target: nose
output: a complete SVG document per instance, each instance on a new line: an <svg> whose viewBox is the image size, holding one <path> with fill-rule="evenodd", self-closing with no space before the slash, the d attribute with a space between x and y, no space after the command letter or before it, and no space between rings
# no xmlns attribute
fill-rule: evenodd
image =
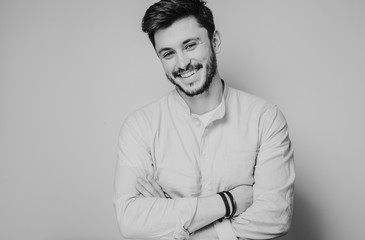
<svg viewBox="0 0 365 240"><path fill-rule="evenodd" d="M177 63L176 63L178 68L181 69L185 69L188 64L190 63L190 59L183 53L179 53L178 55L177 53Z"/></svg>

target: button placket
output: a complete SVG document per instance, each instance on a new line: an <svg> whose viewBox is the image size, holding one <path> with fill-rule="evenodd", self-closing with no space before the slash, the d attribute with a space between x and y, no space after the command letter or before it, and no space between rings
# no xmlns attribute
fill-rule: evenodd
<svg viewBox="0 0 365 240"><path fill-rule="evenodd" d="M200 148L201 149L200 154L201 178L201 188L202 194L207 195L211 194L211 192L213 188L211 181L212 181L211 176L211 162L208 156L209 156L208 146L209 144L209 132L210 132L206 127L202 136Z"/></svg>

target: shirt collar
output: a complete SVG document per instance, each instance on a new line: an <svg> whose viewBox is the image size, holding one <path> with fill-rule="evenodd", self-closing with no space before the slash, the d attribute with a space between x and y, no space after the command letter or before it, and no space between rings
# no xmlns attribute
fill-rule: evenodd
<svg viewBox="0 0 365 240"><path fill-rule="evenodd" d="M221 103L219 108L215 114L212 119L212 121L223 118L225 114L226 110L226 100L228 96L228 86L226 86L225 82L222 78L221 80L223 85L223 93ZM190 115L192 114L189 107L185 101L180 95L178 92L177 88L175 88L172 93L172 95L175 101L177 102L178 106L182 108L186 113Z"/></svg>

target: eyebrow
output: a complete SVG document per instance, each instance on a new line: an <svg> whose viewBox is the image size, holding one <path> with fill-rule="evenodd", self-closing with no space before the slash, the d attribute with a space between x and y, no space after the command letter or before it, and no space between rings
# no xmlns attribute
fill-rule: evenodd
<svg viewBox="0 0 365 240"><path fill-rule="evenodd" d="M194 38L190 38L184 41L183 44L183 45L191 41L197 41L201 39L198 37Z"/></svg>
<svg viewBox="0 0 365 240"><path fill-rule="evenodd" d="M198 41L201 39L198 37L194 38L190 38L184 41L183 41L182 45L186 45L185 44L191 41ZM159 56L163 51L167 51L172 49L170 48L166 47L168 48L163 48L158 51Z"/></svg>

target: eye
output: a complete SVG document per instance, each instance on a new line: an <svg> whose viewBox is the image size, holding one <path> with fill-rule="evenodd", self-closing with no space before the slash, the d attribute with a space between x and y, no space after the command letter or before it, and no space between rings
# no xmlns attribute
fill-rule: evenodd
<svg viewBox="0 0 365 240"><path fill-rule="evenodd" d="M196 48L197 44L198 43L193 42L191 43L189 43L185 45L185 49L188 50L192 50Z"/></svg>
<svg viewBox="0 0 365 240"><path fill-rule="evenodd" d="M164 53L163 52L162 57L166 59L170 59L173 55L173 52L172 51L168 51Z"/></svg>

